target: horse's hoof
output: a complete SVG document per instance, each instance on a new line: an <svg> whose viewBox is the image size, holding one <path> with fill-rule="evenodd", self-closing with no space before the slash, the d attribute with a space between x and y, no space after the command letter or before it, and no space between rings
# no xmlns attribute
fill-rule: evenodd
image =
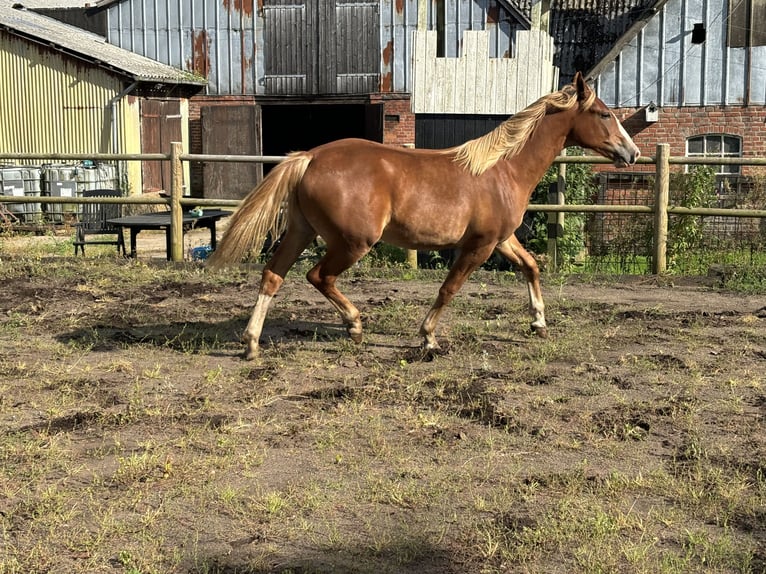
<svg viewBox="0 0 766 574"><path fill-rule="evenodd" d="M425 343L420 349L420 361L429 362L440 356L445 356L449 354L450 347L449 343L442 347L438 342Z"/></svg>
<svg viewBox="0 0 766 574"><path fill-rule="evenodd" d="M404 354L403 359L407 363L430 362L434 360L439 352L439 349L427 348L425 345L420 347L414 347Z"/></svg>
<svg viewBox="0 0 766 574"><path fill-rule="evenodd" d="M240 357L244 360L249 361L253 361L259 357L259 352L258 348L252 349L247 347Z"/></svg>
<svg viewBox="0 0 766 574"><path fill-rule="evenodd" d="M363 339L363 331L361 326L352 326L347 327L347 332L352 341L357 344L361 343Z"/></svg>
<svg viewBox="0 0 766 574"><path fill-rule="evenodd" d="M532 326L532 329L536 335L540 338L545 339L548 337L548 331L547 327L538 327Z"/></svg>

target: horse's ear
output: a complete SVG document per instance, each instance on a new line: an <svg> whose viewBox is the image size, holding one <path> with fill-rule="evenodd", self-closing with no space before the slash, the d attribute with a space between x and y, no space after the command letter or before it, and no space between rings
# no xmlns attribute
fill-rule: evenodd
<svg viewBox="0 0 766 574"><path fill-rule="evenodd" d="M578 71L575 75L573 82L575 88L578 96L578 101L582 101L586 100L591 90L587 84L581 72Z"/></svg>

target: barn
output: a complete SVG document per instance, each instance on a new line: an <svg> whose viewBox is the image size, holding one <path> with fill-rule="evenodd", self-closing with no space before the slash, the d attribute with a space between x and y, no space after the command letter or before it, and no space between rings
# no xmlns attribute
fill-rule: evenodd
<svg viewBox="0 0 766 574"><path fill-rule="evenodd" d="M532 21L508 0L479 0L452 2L405 0L264 0L260 2L227 2L104 0L94 3L88 14L104 21L104 35L110 43L207 78L206 91L191 100L189 132L192 152L279 155L343 137L360 137L401 145L426 145L422 135L428 129L441 138L429 143L434 147L449 145L445 135L457 133L459 137L478 135L498 121L555 88L558 78L552 63L554 48L548 33L533 29ZM242 197L260 176L259 166L244 164L217 165L211 162L192 166L191 193L208 197Z"/></svg>
<svg viewBox="0 0 766 574"><path fill-rule="evenodd" d="M153 98L154 117L183 118L167 139L181 138L193 153L279 155L342 137L361 137L398 145L444 148L484 133L520 108L567 82L577 70L587 72L602 99L614 107L645 154L651 154L657 142L670 142L672 155L765 155L764 117L765 80L763 66L763 0L710 0L703 5L685 0L284 0L195 2L191 0L100 0L96 2L27 0L25 6L104 37L107 44L197 78L205 78L206 85L178 110L172 99ZM188 182L193 196L241 198L263 174L261 165L196 162L191 165Z"/></svg>
<svg viewBox="0 0 766 574"><path fill-rule="evenodd" d="M168 125L176 125L177 141L185 131L180 128L188 122L188 99L205 86L205 79L109 44L100 36L15 5L0 2L0 71L4 79L0 90L0 152L39 154L70 153L134 153L168 151ZM132 163L120 166L119 184L126 189L147 191L168 188L168 176L157 162Z"/></svg>

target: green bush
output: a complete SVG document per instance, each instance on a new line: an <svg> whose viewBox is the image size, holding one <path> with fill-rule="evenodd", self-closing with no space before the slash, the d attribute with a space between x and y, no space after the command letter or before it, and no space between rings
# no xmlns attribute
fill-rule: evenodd
<svg viewBox="0 0 766 574"><path fill-rule="evenodd" d="M688 173L671 173L669 182L670 192L669 200L671 205L682 207L711 207L716 199L716 177L714 169L710 166L693 166ZM685 215L669 217L668 232L667 257L671 268L678 256L689 250L701 248L705 237L705 232L703 218L696 216Z"/></svg>
<svg viewBox="0 0 766 574"><path fill-rule="evenodd" d="M567 213L564 219L563 236L558 238L559 252L561 256L559 263L562 270L570 267L585 248L585 214ZM598 191L591 165L571 163L566 165L565 190L566 204L586 204ZM547 253L547 235L548 213L536 212L533 217L532 230L532 236L527 242L527 248L536 253ZM531 198L531 203L543 204L548 203L548 191L551 184L557 181L559 166L554 164L547 171L543 178L538 184ZM584 155L583 150L578 148L573 148L568 151L568 156L579 156Z"/></svg>

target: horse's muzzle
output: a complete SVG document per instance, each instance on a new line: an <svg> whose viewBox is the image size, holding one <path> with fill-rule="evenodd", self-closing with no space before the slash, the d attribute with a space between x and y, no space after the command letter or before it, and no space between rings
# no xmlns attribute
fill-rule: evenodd
<svg viewBox="0 0 766 574"><path fill-rule="evenodd" d="M625 148L621 147L615 150L613 159L614 161L613 165L616 167L621 168L627 167L635 164L640 155L640 151L634 144L631 148Z"/></svg>

